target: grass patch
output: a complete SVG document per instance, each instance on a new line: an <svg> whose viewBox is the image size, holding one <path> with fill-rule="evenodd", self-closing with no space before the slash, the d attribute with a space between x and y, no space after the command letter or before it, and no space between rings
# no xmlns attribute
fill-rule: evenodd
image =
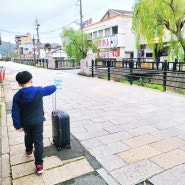
<svg viewBox="0 0 185 185"><path fill-rule="evenodd" d="M163 91L164 91L163 87L164 86L155 84L147 83L143 83L142 79L141 78L138 80L134 80L133 83L135 85L144 87L158 90ZM127 84L130 84L130 81L125 78L123 78L119 80L119 82Z"/></svg>

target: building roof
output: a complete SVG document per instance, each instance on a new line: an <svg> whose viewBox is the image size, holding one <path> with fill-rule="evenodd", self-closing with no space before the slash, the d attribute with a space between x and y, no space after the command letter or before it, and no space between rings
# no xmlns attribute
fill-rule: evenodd
<svg viewBox="0 0 185 185"><path fill-rule="evenodd" d="M57 43L50 43L51 47L51 49L56 49L61 48L61 45ZM46 43L42 43L38 46L43 49L44 49L44 47Z"/></svg>
<svg viewBox="0 0 185 185"><path fill-rule="evenodd" d="M124 10L110 9L104 14L104 15L101 20L101 21L107 19L108 19L117 15L130 15L131 16L132 15L132 11Z"/></svg>

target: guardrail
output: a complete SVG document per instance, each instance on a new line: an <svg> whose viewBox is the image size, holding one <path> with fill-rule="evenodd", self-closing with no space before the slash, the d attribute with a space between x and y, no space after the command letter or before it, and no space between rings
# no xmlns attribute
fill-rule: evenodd
<svg viewBox="0 0 185 185"><path fill-rule="evenodd" d="M184 90L185 88L185 62L152 62L143 60L133 59L125 59L121 61L117 61L114 59L95 59L97 60L92 60L92 66L90 66L92 77L96 77L103 78L110 80L112 79L118 81L123 80L123 79L128 81L131 85L136 81L142 84L146 84L146 83L159 85L162 86L164 91L168 88L175 90L179 89Z"/></svg>

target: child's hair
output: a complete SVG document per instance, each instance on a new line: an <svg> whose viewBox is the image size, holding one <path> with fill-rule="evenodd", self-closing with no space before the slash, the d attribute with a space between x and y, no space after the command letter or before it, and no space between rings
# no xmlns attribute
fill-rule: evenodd
<svg viewBox="0 0 185 185"><path fill-rule="evenodd" d="M16 76L16 81L20 84L26 84L31 78L32 80L32 74L30 72L26 71L21 71L23 72L18 72Z"/></svg>

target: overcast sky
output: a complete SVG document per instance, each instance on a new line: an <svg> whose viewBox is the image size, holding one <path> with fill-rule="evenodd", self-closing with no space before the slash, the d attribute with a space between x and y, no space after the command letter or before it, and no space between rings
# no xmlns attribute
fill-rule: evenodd
<svg viewBox="0 0 185 185"><path fill-rule="evenodd" d="M14 39L16 35L22 34L24 35L28 32L32 34L37 39L36 24L36 18L40 24L39 31L40 41L43 43L48 42L53 43L57 43L61 44L60 34L63 27L69 26L74 27L78 27L78 23L80 22L80 11L79 0L0 0L0 29L2 40L5 41L15 43ZM127 10L131 10L135 0L81 0L82 4L82 9L83 21L92 18L93 23L99 21L109 9Z"/></svg>

